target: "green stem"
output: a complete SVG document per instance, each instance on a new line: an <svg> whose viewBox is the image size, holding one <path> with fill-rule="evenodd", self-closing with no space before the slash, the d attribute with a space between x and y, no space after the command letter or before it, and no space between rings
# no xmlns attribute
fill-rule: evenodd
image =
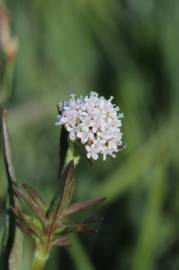
<svg viewBox="0 0 179 270"><path fill-rule="evenodd" d="M37 242L36 245L32 267L32 270L44 270L45 266L49 256L50 251L47 245ZM67 163L71 161L73 158L75 166L79 163L80 159L80 157L78 153L75 148L75 146L71 143L67 151L66 160L65 158L65 163Z"/></svg>
<svg viewBox="0 0 179 270"><path fill-rule="evenodd" d="M80 155L77 149L77 148L73 142L69 142L69 146L68 148L66 157L65 162L66 164L72 160L74 160L75 167L76 166L77 166L80 160Z"/></svg>
<svg viewBox="0 0 179 270"><path fill-rule="evenodd" d="M49 255L49 251L48 250L45 246L39 245L37 245L36 248L34 255L33 263L32 266L32 270L44 270L44 268L48 259Z"/></svg>

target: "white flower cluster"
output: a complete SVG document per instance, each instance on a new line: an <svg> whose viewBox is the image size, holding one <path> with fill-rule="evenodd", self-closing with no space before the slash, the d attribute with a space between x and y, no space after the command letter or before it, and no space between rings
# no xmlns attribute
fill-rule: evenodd
<svg viewBox="0 0 179 270"><path fill-rule="evenodd" d="M97 160L100 154L104 155L103 156L104 161L107 155L110 155L114 157L117 152L122 148L122 137L121 128L122 124L121 119L123 116L123 114L119 112L119 107L112 104L112 97L108 100L101 96L100 96L95 92L91 92L88 96L75 99L75 95L71 95L70 101L66 101L62 104L59 104L60 112L57 118L58 120L56 125L64 125L66 129L69 133L69 138L73 141L78 140L84 145L87 152L87 157L92 159Z"/></svg>

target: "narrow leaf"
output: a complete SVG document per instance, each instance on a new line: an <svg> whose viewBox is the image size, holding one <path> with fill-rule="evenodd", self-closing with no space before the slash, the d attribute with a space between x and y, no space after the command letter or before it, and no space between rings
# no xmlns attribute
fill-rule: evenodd
<svg viewBox="0 0 179 270"><path fill-rule="evenodd" d="M69 241L66 236L62 237L56 239L52 242L52 246L68 246L69 248L70 244Z"/></svg>
<svg viewBox="0 0 179 270"><path fill-rule="evenodd" d="M24 227L24 223L23 225L19 220L20 219L16 219L16 224L19 229L25 234L30 236L33 237L33 233L31 229L30 229L25 226Z"/></svg>
<svg viewBox="0 0 179 270"><path fill-rule="evenodd" d="M40 237L40 232L38 228L32 221L31 217L23 214L20 210L19 208L12 208L12 210L14 214L16 217L16 221L17 221L22 224L21 225L27 229L27 231L31 233L31 235L37 235L35 236Z"/></svg>
<svg viewBox="0 0 179 270"><path fill-rule="evenodd" d="M34 200L30 198L28 194L24 192L22 192L19 188L18 190L17 186L13 185L13 189L15 193L17 196L25 201L29 207L40 221L41 221L43 225L45 224L46 220L45 214L42 208L38 206Z"/></svg>
<svg viewBox="0 0 179 270"><path fill-rule="evenodd" d="M165 199L166 179L166 165L164 161L152 169L154 170L151 175L150 184L150 189L146 203L143 220L141 223L139 238L135 250L133 264L131 268L133 270L145 270L154 269L154 267L158 253L157 252L160 246L161 240L162 239L161 228L163 225L163 212L162 212Z"/></svg>
<svg viewBox="0 0 179 270"><path fill-rule="evenodd" d="M75 231L76 229L76 224L69 224L67 225L66 225L61 228L61 227L56 229L55 234L57 236L61 236L70 234L70 233Z"/></svg>
<svg viewBox="0 0 179 270"><path fill-rule="evenodd" d="M74 168L74 162L72 161L71 160L64 170L62 177L62 183L64 183L64 187L62 193L62 197L61 195L60 202L58 212L60 212L67 207L68 207L71 201L73 194L75 182L75 178L74 173L75 175Z"/></svg>
<svg viewBox="0 0 179 270"><path fill-rule="evenodd" d="M103 220L103 218L99 217L92 217L90 218L89 218L85 220L78 222L74 223L76 233L77 232L85 232L94 234L98 232L99 226L100 224ZM98 228L96 228L96 225L98 225ZM91 227L94 225L95 225L95 227Z"/></svg>
<svg viewBox="0 0 179 270"><path fill-rule="evenodd" d="M37 204L39 208L44 209L44 213L45 215L46 206L44 202L38 193L30 187L27 183L23 183L23 186L26 191L36 204L36 206Z"/></svg>
<svg viewBox="0 0 179 270"><path fill-rule="evenodd" d="M49 210L49 214L52 214L53 219L53 223L56 220L57 216L61 216L60 215L66 207L68 207L71 201L74 189L75 182L74 171L74 162L72 161L70 161L63 171L61 179L61 188L60 192L57 193L50 206Z"/></svg>
<svg viewBox="0 0 179 270"><path fill-rule="evenodd" d="M64 222L63 227L61 224L56 230L55 235L58 236L66 235L71 233L75 231L77 232L81 232L82 231L96 233L98 230L95 228L90 227L94 225L96 226L97 224L99 228L99 224L103 221L103 218L99 217L91 217L82 221L78 221L72 222L74 221L69 221L65 224Z"/></svg>
<svg viewBox="0 0 179 270"><path fill-rule="evenodd" d="M99 198L97 199L84 201L72 204L71 206L65 209L63 213L64 215L68 215L78 212L94 207L99 204L103 202L105 200L104 196L103 198Z"/></svg>

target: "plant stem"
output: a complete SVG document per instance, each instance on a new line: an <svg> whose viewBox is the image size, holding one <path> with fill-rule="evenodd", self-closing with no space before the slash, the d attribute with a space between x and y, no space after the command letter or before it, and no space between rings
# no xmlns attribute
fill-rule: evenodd
<svg viewBox="0 0 179 270"><path fill-rule="evenodd" d="M80 156L76 148L74 143L69 142L69 146L68 148L66 157L65 162L66 164L72 160L74 160L74 164L75 166L78 165L78 164L80 160Z"/></svg>
<svg viewBox="0 0 179 270"><path fill-rule="evenodd" d="M44 270L44 268L49 256L49 252L47 248L46 247L41 245L37 245L36 248L34 255L33 263L32 266L32 270Z"/></svg>

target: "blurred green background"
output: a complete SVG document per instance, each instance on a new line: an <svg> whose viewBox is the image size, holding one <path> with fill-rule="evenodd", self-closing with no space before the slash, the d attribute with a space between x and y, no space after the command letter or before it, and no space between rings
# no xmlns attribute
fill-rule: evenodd
<svg viewBox="0 0 179 270"><path fill-rule="evenodd" d="M6 4L11 18L11 27L18 40L19 46L15 63L11 63L6 67L5 84L10 94L7 106L9 110L8 119L14 158L19 184L25 181L34 186L42 195L45 200L49 201L57 187L58 148L60 129L54 125L57 113L56 104L68 98L71 93L86 95L93 89L106 97L114 96L114 100L120 107L125 116L123 123L124 141L129 146L115 159L109 158L106 162L100 161L94 162L92 166L84 159L77 170L77 186L74 200L94 198L100 196L107 196L107 202L95 212L105 218L96 236L83 235L72 237L72 248L68 249L61 248L54 250L46 269L53 270L61 269L88 270L156 270L179 270L179 145L178 113L179 109L179 29L179 0L44 0L7 0ZM24 269L30 270L30 255L32 251L32 243L25 237L24 260ZM5 179L3 168L1 164L0 178ZM3 193L3 184L0 192Z"/></svg>

